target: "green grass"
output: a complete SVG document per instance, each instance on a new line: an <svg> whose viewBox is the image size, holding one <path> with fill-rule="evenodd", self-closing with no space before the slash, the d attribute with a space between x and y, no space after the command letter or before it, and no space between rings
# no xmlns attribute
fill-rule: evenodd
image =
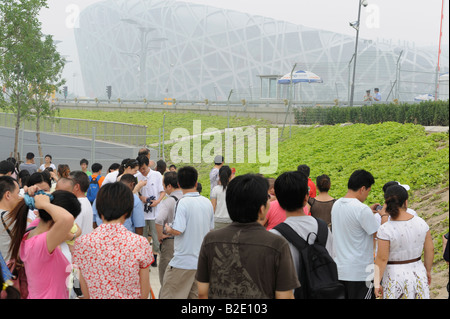
<svg viewBox="0 0 450 319"><path fill-rule="evenodd" d="M369 125L363 124L326 126L314 128L292 127L292 137L278 142L278 170L267 177L275 177L285 171L294 170L301 164L307 164L311 169L311 178L324 174L329 175L332 183L330 195L337 198L346 195L348 177L357 169L366 169L374 175L375 183L367 201L368 203L382 202L382 187L386 182L394 180L411 186L412 191L426 188L441 184L448 185L449 163L449 138L447 133L427 134L422 125L402 124L391 122ZM162 127L163 113L137 112L112 112L61 110L60 116L67 117L115 121L149 126L148 134L154 134ZM193 120L202 120L202 130L213 127L219 129L227 128L227 117L201 115L190 113L167 113L166 118L166 140L170 139L170 132L175 128L185 128L192 134ZM248 163L247 154L244 163L236 163L235 160L226 159L229 165L236 168L237 175L248 173L259 173L260 167L268 164ZM209 196L209 172L213 165L212 163L196 163L194 166L199 170L199 179L203 187L203 195ZM229 122L231 127L254 125L266 128L271 127L267 122L254 119L232 117ZM171 164L170 153L173 145L165 145L165 158L167 163ZM202 141L202 149L211 141L207 139ZM225 145L225 138L222 134L222 145ZM180 163L176 166L182 166L190 163ZM287 127L284 137L289 135ZM281 127L277 132L281 134Z"/></svg>
<svg viewBox="0 0 450 319"><path fill-rule="evenodd" d="M72 118L97 120L119 122L147 126L147 144L159 143L159 133L163 126L164 119L164 115L166 115L164 126L165 136L165 140L168 140L173 129L178 128L184 128L188 130L190 134L193 134L193 120L201 120L202 129L210 128L225 129L228 125L227 117L203 115L192 113L175 113L169 112L165 113L155 112L147 112L143 111L139 112L116 112L81 110L65 109L61 109L58 116ZM269 122L264 120L249 118L244 118L230 117L230 127L238 127L254 125L263 126L268 126Z"/></svg>

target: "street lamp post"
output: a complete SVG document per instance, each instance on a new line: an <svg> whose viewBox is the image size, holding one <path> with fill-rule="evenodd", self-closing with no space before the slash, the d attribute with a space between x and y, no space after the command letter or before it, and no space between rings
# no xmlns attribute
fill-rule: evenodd
<svg viewBox="0 0 450 319"><path fill-rule="evenodd" d="M121 21L131 24L136 26L140 32L140 51L138 55L139 59L139 65L140 71L139 69L140 93L142 98L146 98L146 94L145 85L147 81L146 73L147 51L149 49L148 44L151 41L162 41L169 40L166 38L152 38L148 40L147 37L149 33L156 30L156 28L144 26L132 19L121 19Z"/></svg>
<svg viewBox="0 0 450 319"><path fill-rule="evenodd" d="M355 79L356 73L357 53L358 48L359 32L360 26L361 6L367 7L366 6L368 5L366 0L359 0L358 13L358 19L356 22L350 23L350 27L351 26L356 29L356 37L355 46L354 59L353 63L354 65L353 69L353 73L351 85L350 101L348 105L353 106L354 97Z"/></svg>

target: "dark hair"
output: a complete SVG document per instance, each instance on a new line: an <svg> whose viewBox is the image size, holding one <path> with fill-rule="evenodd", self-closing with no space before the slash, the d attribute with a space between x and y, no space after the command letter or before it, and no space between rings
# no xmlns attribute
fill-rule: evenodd
<svg viewBox="0 0 450 319"><path fill-rule="evenodd" d="M231 219L236 222L244 223L248 223L257 221L260 208L262 205L266 206L268 199L268 184L267 179L259 175L253 174L244 174L236 177L229 182L226 192L226 203L228 212Z"/></svg>
<svg viewBox="0 0 450 319"><path fill-rule="evenodd" d="M166 187L170 185L175 189L179 187L178 185L178 181L177 172L170 171L165 173L164 174L163 182Z"/></svg>
<svg viewBox="0 0 450 319"><path fill-rule="evenodd" d="M51 158L49 159L52 160L52 156L49 154L48 154L44 156L44 158L47 157Z"/></svg>
<svg viewBox="0 0 450 319"><path fill-rule="evenodd" d="M10 172L13 173L15 172L15 166L13 162L6 160L4 160L0 162L0 174L6 174Z"/></svg>
<svg viewBox="0 0 450 319"><path fill-rule="evenodd" d="M47 170L47 173L41 172L36 172L32 174L31 175L28 179L26 185L29 187L40 183L43 182L47 183L51 189L51 182L50 175Z"/></svg>
<svg viewBox="0 0 450 319"><path fill-rule="evenodd" d="M11 212L6 217L10 226L14 221L14 225L11 229L11 238L12 238L9 252L12 259L18 260L20 244L26 231L27 223L28 206L26 205L24 200L21 200ZM57 190L52 193L53 198L50 203L61 207L68 211L75 219L81 211L81 204L74 194L70 192L62 190ZM52 216L44 210L40 209L39 212L39 217L42 221L47 222L52 220Z"/></svg>
<svg viewBox="0 0 450 319"><path fill-rule="evenodd" d="M116 170L120 168L120 164L118 163L113 163L113 165L112 163L108 169L108 173L113 170Z"/></svg>
<svg viewBox="0 0 450 319"><path fill-rule="evenodd" d="M275 181L274 188L277 199L281 207L285 210L289 212L296 211L304 206L304 201L305 197L308 193L308 180L305 174L298 171L293 171L291 172L286 172L280 175Z"/></svg>
<svg viewBox="0 0 450 319"><path fill-rule="evenodd" d="M26 159L29 160L34 158L35 157L34 153L30 152L29 151L26 155Z"/></svg>
<svg viewBox="0 0 450 319"><path fill-rule="evenodd" d="M53 197L52 204L59 206L65 209L75 218L80 214L81 210L81 204L75 195L71 192L63 190L57 190L52 193ZM39 218L45 221L49 221L52 220L51 216L44 210L39 210Z"/></svg>
<svg viewBox="0 0 450 319"><path fill-rule="evenodd" d="M137 157L137 159L139 166L140 167L144 165L149 165L149 161L148 157L144 155L141 155Z"/></svg>
<svg viewBox="0 0 450 319"><path fill-rule="evenodd" d="M30 174L28 170L23 170L19 172L17 176L17 180L21 182L22 183L18 185L24 186L27 185L28 180L30 176Z"/></svg>
<svg viewBox="0 0 450 319"><path fill-rule="evenodd" d="M118 220L121 216L125 215L125 219L126 218L130 217L133 209L134 203L134 199L132 191L124 183L118 182L114 182L103 185L98 192L96 200L96 205L98 213L100 217L107 221Z"/></svg>
<svg viewBox="0 0 450 319"><path fill-rule="evenodd" d="M173 168L177 169L176 165L172 164L168 167L170 168L168 169Z"/></svg>
<svg viewBox="0 0 450 319"><path fill-rule="evenodd" d="M198 178L198 174L197 170L193 167L189 166L185 166L185 167L180 168L177 175L178 181L180 188L185 189L189 189L194 188L196 183L197 183Z"/></svg>
<svg viewBox="0 0 450 319"><path fill-rule="evenodd" d="M137 179L134 175L130 174L123 174L120 178L120 182L122 182L128 184L133 184L131 183L137 184Z"/></svg>
<svg viewBox="0 0 450 319"><path fill-rule="evenodd" d="M199 182L197 182L197 189L196 187L197 192L201 193L202 191L202 184Z"/></svg>
<svg viewBox="0 0 450 319"><path fill-rule="evenodd" d="M18 186L17 185L17 181L13 178L9 176L0 176L0 201L2 200L6 192L14 192Z"/></svg>
<svg viewBox="0 0 450 319"><path fill-rule="evenodd" d="M319 192L328 192L331 186L331 181L329 176L325 174L321 175L316 178L316 185L319 190Z"/></svg>
<svg viewBox="0 0 450 319"><path fill-rule="evenodd" d="M303 165L299 165L297 168L297 170L301 172L307 176L305 177L309 177L310 175L310 167L304 164Z"/></svg>
<svg viewBox="0 0 450 319"><path fill-rule="evenodd" d="M167 168L167 166L165 162L166 161L160 160L158 160L157 163L156 170L162 174L162 176L165 172Z"/></svg>
<svg viewBox="0 0 450 319"><path fill-rule="evenodd" d="M357 170L352 173L352 174L349 179L348 184L348 189L355 191L356 191L363 187L363 185L367 189L369 188L375 183L374 178L371 173L368 172L364 170Z"/></svg>
<svg viewBox="0 0 450 319"><path fill-rule="evenodd" d="M123 160L119 168L119 176L122 175L127 167L134 168L139 165L138 161L136 159L132 159L128 158Z"/></svg>
<svg viewBox="0 0 450 319"><path fill-rule="evenodd" d="M399 183L395 181L390 181L386 183L385 183L382 188L384 194L385 193L386 193L387 188L389 188L391 186L395 186L399 185Z"/></svg>
<svg viewBox="0 0 450 319"><path fill-rule="evenodd" d="M88 165L89 163L87 159L84 158L80 160L80 165L84 164Z"/></svg>
<svg viewBox="0 0 450 319"><path fill-rule="evenodd" d="M11 285L7 285L4 289L6 296L7 297L3 299L20 299L21 297L20 293L15 287ZM0 272L0 287L4 288L3 287L4 283L5 283L5 279L3 278L3 274L1 270ZM1 289L0 291L1 293Z"/></svg>
<svg viewBox="0 0 450 319"><path fill-rule="evenodd" d="M140 149L138 153L138 157L144 155L142 156L146 156L150 154L150 150L147 148L144 148Z"/></svg>
<svg viewBox="0 0 450 319"><path fill-rule="evenodd" d="M226 165L223 165L219 170L219 179L220 183L223 188L224 192L226 190L228 183L229 185L229 180L231 176L232 172L230 167Z"/></svg>
<svg viewBox="0 0 450 319"><path fill-rule="evenodd" d="M99 163L96 163L92 164L91 168L93 173L96 173L100 171L101 169L102 171L103 166Z"/></svg>
<svg viewBox="0 0 450 319"><path fill-rule="evenodd" d="M80 187L80 191L84 193L86 193L89 187L90 183L90 181L88 175L82 171L78 170L79 171L74 171L70 172L70 176L72 180L73 180L75 185L78 184Z"/></svg>
<svg viewBox="0 0 450 319"><path fill-rule="evenodd" d="M12 162L15 166L17 163L17 162L15 158L13 157L9 157L5 160Z"/></svg>
<svg viewBox="0 0 450 319"><path fill-rule="evenodd" d="M405 202L408 198L408 193L405 188L399 185L395 185L387 188L384 195L386 207L386 211L392 218L396 218L400 213L399 209L403 206Z"/></svg>

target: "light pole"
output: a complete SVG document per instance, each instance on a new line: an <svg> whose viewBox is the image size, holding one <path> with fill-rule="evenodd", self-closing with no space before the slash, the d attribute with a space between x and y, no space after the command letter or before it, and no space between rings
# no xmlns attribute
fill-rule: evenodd
<svg viewBox="0 0 450 319"><path fill-rule="evenodd" d="M355 81L356 71L357 53L358 47L359 34L360 24L361 6L362 6L366 7L368 4L366 0L359 0L358 13L358 20L355 22L351 22L350 25L352 27L356 30L356 37L355 46L354 59L353 63L354 65L353 69L353 73L351 85L350 101L348 105L353 106L354 94Z"/></svg>
<svg viewBox="0 0 450 319"><path fill-rule="evenodd" d="M153 41L162 41L169 40L166 38L152 38L147 41L147 37L149 33L156 30L156 28L141 25L141 24L136 21L132 19L121 19L121 21L134 25L137 27L140 33L140 51L138 55L139 59L140 71L139 69L140 93L142 98L146 97L145 85L147 81L146 76L146 66L147 56L148 42Z"/></svg>

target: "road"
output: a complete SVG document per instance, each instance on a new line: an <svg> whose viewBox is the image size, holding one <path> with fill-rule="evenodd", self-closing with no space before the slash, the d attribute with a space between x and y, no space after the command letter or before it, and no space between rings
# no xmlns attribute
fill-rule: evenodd
<svg viewBox="0 0 450 319"><path fill-rule="evenodd" d="M50 154L53 158L53 163L57 166L60 164L68 164L72 171L80 169L79 163L82 158L86 158L89 162L89 170L93 163L92 158L96 162L103 164L103 175L112 163L119 163L126 158L136 158L140 147L134 146L117 144L97 141L92 143L91 139L66 136L61 136L45 133L41 133L41 142L43 151L43 155ZM14 150L14 129L0 127L0 160L8 158ZM40 163L38 156L39 156L35 132L25 131L23 139L23 147L20 147L21 139L19 139L19 151L22 148L24 154L20 154L22 160L25 161L26 152L33 152L36 157L36 165ZM156 150L151 150L152 160L156 155ZM96 153L92 154L93 144Z"/></svg>

